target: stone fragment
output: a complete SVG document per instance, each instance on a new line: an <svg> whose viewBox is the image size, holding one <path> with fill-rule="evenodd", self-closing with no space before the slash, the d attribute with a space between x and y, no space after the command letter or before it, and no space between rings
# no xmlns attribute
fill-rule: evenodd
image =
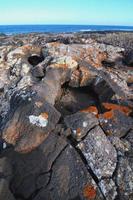
<svg viewBox="0 0 133 200"><path fill-rule="evenodd" d="M124 113L119 110L114 110L116 109L112 110L111 110L99 115L99 120L102 127L107 135L111 135L119 137L121 137L125 136L125 135L133 126L133 121L131 117L129 117Z"/></svg>
<svg viewBox="0 0 133 200"><path fill-rule="evenodd" d="M98 126L88 132L90 133L85 137L83 141L80 142L77 146L80 150L84 156L88 164L88 167L90 167L95 175L96 175L98 179L105 178L110 178L113 174L114 171L116 167L117 159L117 154L115 149L107 138L102 130L99 126Z"/></svg>
<svg viewBox="0 0 133 200"><path fill-rule="evenodd" d="M64 120L64 121L68 128L71 128L72 132L72 136L78 141L80 141L91 129L97 125L98 125L98 121L92 113L79 112L71 115L66 116Z"/></svg>

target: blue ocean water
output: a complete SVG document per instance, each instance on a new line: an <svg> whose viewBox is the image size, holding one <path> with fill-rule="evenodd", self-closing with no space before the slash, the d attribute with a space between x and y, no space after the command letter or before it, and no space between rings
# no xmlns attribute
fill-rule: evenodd
<svg viewBox="0 0 133 200"><path fill-rule="evenodd" d="M49 33L47 32L54 33L61 33L66 32L66 33L70 32L74 32L91 31L120 31L133 31L133 26L113 26L95 25L0 25L0 33L11 34L28 33L32 32Z"/></svg>

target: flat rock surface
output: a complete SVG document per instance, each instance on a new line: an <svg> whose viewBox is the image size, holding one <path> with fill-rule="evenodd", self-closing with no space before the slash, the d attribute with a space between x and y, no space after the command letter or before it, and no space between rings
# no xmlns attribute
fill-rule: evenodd
<svg viewBox="0 0 133 200"><path fill-rule="evenodd" d="M112 176L114 171L116 167L117 160L117 156L115 148L112 146L110 142L106 137L100 126L98 126L91 130L90 130L88 134L83 141L81 141L78 145L78 147L82 152L84 156L87 161L88 165L88 167L90 167L97 177L99 179L104 178L108 178Z"/></svg>

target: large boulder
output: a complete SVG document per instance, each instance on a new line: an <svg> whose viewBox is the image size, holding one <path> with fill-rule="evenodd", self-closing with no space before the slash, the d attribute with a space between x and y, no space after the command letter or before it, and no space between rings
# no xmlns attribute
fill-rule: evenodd
<svg viewBox="0 0 133 200"><path fill-rule="evenodd" d="M24 96L24 94L19 94L21 95L16 95L12 97L11 104L11 108L6 119L5 125L3 129L3 138L6 142L15 146L16 151L25 153L30 151L32 150L42 143L47 137L53 129L54 129L60 118L60 113L53 107L48 103L36 95Z"/></svg>

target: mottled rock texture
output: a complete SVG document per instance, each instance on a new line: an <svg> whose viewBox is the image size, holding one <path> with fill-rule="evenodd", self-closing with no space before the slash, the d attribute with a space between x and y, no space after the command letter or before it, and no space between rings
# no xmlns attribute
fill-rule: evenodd
<svg viewBox="0 0 133 200"><path fill-rule="evenodd" d="M93 33L59 34L38 34L34 33L22 35L6 36L0 35L0 200L133 200L133 118L133 73L132 69L133 63L133 33L120 32L112 33L103 32L99 33Z"/></svg>

